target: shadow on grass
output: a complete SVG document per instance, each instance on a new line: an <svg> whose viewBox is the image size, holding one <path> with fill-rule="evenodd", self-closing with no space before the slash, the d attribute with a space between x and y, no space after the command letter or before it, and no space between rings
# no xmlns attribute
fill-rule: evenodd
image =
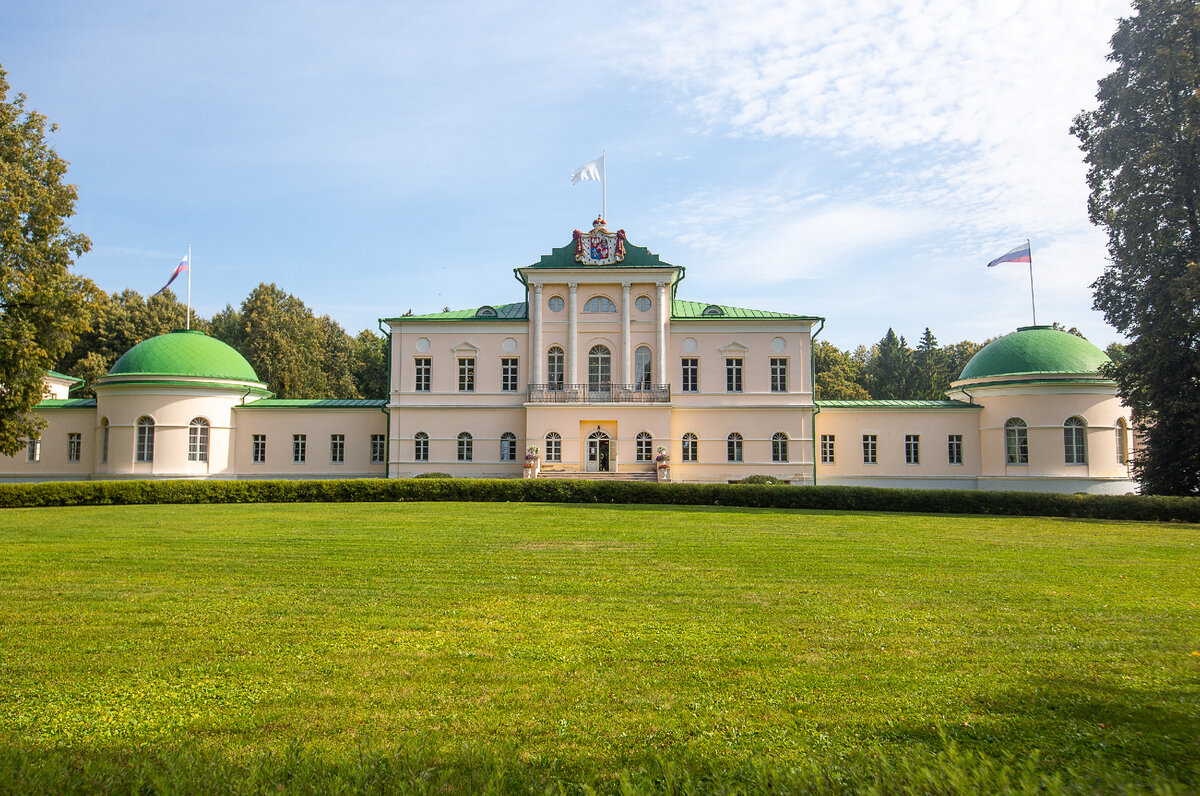
<svg viewBox="0 0 1200 796"><path fill-rule="evenodd" d="M1147 790L1164 781L1185 787L1188 793L1200 788L1200 700L1195 689L1177 687L1161 689L1126 688L1074 678L1039 678L1016 689L981 697L968 704L967 721L942 728L912 725L895 725L879 735L881 743L908 748L915 744L934 751L950 743L986 754L1038 754L1047 770L1073 770L1072 780L1091 779L1098 790L1109 791L1121 783Z"/></svg>

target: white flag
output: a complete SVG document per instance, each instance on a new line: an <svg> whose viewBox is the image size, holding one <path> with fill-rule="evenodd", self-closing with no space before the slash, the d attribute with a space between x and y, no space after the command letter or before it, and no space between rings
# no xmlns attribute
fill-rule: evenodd
<svg viewBox="0 0 1200 796"><path fill-rule="evenodd" d="M583 165L575 170L572 175L572 185L581 181L588 180L602 181L604 174L604 156L603 156Z"/></svg>

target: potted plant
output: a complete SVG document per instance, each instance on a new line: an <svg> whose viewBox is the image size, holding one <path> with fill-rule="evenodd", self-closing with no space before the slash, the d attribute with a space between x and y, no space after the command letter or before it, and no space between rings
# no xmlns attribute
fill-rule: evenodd
<svg viewBox="0 0 1200 796"><path fill-rule="evenodd" d="M669 468L669 455L664 447L660 445L657 449L657 455L655 460L657 463L657 467L661 469Z"/></svg>

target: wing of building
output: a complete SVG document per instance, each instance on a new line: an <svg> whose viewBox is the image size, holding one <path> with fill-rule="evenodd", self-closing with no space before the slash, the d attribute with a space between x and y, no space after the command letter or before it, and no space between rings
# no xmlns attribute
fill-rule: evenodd
<svg viewBox="0 0 1200 796"><path fill-rule="evenodd" d="M814 401L812 344L825 322L820 316L753 310L679 297L684 271L597 222L530 266L514 268L516 301L434 314L384 319L390 328L389 397L385 400L282 400L273 398L245 359L232 348L199 332L174 331L139 343L93 384L96 399L70 399L66 392L79 381L55 372L47 376L47 397L36 409L50 424L21 457L0 457L0 479L408 477L435 471L461 477L578 477L713 482L767 474L792 483L1085 492L1133 492L1128 412L1099 370L1108 357L1084 339L1047 327L1026 327L990 343L970 361L944 401Z"/></svg>

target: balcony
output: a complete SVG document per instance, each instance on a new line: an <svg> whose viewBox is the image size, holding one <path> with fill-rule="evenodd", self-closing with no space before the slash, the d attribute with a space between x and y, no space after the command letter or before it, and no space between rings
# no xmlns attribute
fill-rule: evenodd
<svg viewBox="0 0 1200 796"><path fill-rule="evenodd" d="M670 385L633 385L605 382L596 384L529 384L529 403L664 403L671 402Z"/></svg>

